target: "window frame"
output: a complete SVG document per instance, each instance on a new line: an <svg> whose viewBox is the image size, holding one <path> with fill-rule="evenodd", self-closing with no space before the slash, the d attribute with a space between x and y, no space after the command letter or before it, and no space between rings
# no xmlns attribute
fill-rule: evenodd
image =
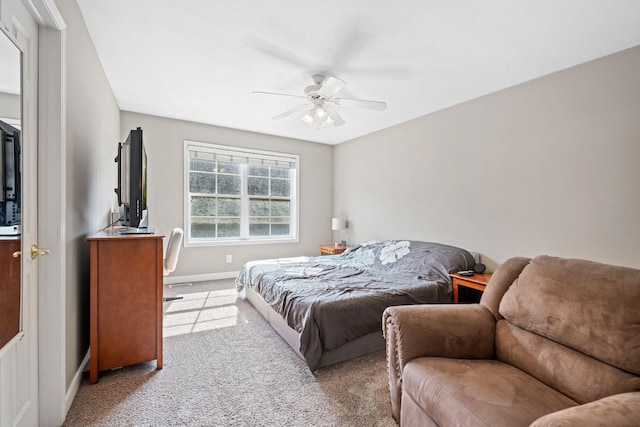
<svg viewBox="0 0 640 427"><path fill-rule="evenodd" d="M184 159L183 163L184 169L183 177L184 181L184 211L185 247L201 247L266 244L287 243L299 243L299 198L298 194L299 188L299 155L295 154L261 150L189 140L184 139L183 147ZM234 153L239 157L261 158L268 159L276 158L285 159L293 164L291 178L291 189L290 236L270 236L252 237L248 235L250 213L248 207L250 197L247 192L247 163L242 164L241 171L241 179L242 193L240 197L241 203L241 238L195 238L191 236L191 196L189 182L190 173L189 166L189 151L195 147L195 149L202 148L203 152L216 152L227 155ZM243 232L247 232L246 237L242 237Z"/></svg>

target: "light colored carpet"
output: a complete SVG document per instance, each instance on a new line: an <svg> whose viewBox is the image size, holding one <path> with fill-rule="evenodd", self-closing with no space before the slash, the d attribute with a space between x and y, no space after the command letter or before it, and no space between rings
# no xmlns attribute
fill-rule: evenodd
<svg viewBox="0 0 640 427"><path fill-rule="evenodd" d="M155 361L101 373L98 384L89 385L85 376L63 426L384 426L398 427L391 416L385 357L382 351L320 369L314 374L246 300L238 297L232 280L195 284L189 287L177 287L165 290L165 296L183 295L185 299L165 303L164 332L164 368L156 371Z"/></svg>

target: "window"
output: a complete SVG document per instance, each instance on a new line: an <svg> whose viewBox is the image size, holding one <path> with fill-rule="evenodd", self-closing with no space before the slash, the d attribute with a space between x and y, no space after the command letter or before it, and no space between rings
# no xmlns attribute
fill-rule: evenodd
<svg viewBox="0 0 640 427"><path fill-rule="evenodd" d="M292 241L297 241L297 167L299 159L296 155L259 151L191 141L185 141L185 183L186 191L185 216L187 235L187 244L201 244L222 243Z"/></svg>

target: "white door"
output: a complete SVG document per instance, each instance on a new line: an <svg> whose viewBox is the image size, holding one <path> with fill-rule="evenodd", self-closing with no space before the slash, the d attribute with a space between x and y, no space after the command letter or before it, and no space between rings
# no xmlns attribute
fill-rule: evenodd
<svg viewBox="0 0 640 427"><path fill-rule="evenodd" d="M20 265L22 275L21 310L21 329L17 336L0 350L0 427L19 426L37 426L39 422L38 391L38 258L32 259L30 255L30 247L37 244L37 212L37 149L38 29L38 25L20 0L0 0L0 23L2 30L0 37L9 37L22 52L21 123L22 191L21 250L22 254Z"/></svg>

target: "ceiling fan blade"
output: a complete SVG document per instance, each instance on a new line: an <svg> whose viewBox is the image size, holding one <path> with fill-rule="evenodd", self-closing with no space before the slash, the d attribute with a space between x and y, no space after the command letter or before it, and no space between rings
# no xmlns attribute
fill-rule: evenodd
<svg viewBox="0 0 640 427"><path fill-rule="evenodd" d="M276 116L271 119L275 120L280 119L295 113L301 110L311 108L309 104L302 104Z"/></svg>
<svg viewBox="0 0 640 427"><path fill-rule="evenodd" d="M318 93L328 98L332 97L334 95L347 85L347 83L340 79L332 76L328 76L322 83L320 88L318 89Z"/></svg>
<svg viewBox="0 0 640 427"><path fill-rule="evenodd" d="M257 94L265 94L270 95L285 96L292 97L301 98L305 99L305 96L296 95L279 93L270 92L260 91L252 91L252 93Z"/></svg>
<svg viewBox="0 0 640 427"><path fill-rule="evenodd" d="M322 106L329 116L333 121L333 126L340 126L344 124L345 124L345 122L339 114L330 106L326 104Z"/></svg>
<svg viewBox="0 0 640 427"><path fill-rule="evenodd" d="M382 111L387 108L387 103L380 101L376 101L356 99L344 98L334 98L330 100L338 105L341 105L351 107L356 107Z"/></svg>

